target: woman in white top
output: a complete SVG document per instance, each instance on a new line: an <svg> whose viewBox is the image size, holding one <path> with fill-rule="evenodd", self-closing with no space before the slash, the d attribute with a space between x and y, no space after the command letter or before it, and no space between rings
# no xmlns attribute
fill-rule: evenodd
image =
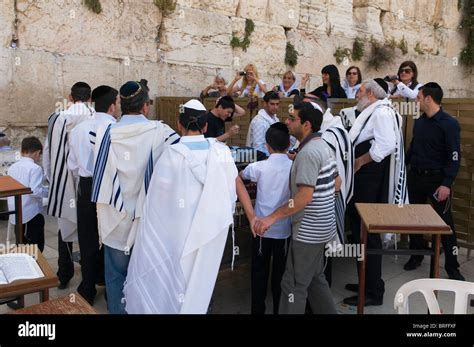
<svg viewBox="0 0 474 347"><path fill-rule="evenodd" d="M361 85L362 79L362 77L360 69L356 66L350 66L346 71L346 78L343 82L342 86L346 93L347 97L351 99L356 98L356 95Z"/></svg>
<svg viewBox="0 0 474 347"><path fill-rule="evenodd" d="M260 80L258 72L256 66L252 64L249 64L245 67L243 72L238 72L234 78L229 86L227 91L228 95L237 95L241 97L250 97L254 96L259 97L263 97L267 90L264 80Z"/></svg>
<svg viewBox="0 0 474 347"><path fill-rule="evenodd" d="M418 91L422 84L418 83L417 79L418 75L417 67L413 61L404 61L400 66L398 72L398 79L391 80L394 86L394 87L391 91L391 97L393 98L402 97L400 98L417 99Z"/></svg>
<svg viewBox="0 0 474 347"><path fill-rule="evenodd" d="M288 97L292 97L295 95L299 95L299 89L296 81L296 77L293 72L289 70L283 74L282 81L279 85L276 86L272 89L278 94L280 98Z"/></svg>

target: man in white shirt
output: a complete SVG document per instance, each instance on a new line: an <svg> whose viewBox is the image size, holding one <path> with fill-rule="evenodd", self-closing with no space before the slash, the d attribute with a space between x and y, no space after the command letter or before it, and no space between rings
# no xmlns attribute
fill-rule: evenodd
<svg viewBox="0 0 474 347"><path fill-rule="evenodd" d="M109 86L102 85L92 90L92 100L96 112L92 118L76 126L71 132L69 140L70 150L67 163L69 168L78 180L77 203L77 214L78 240L80 249L82 281L76 291L92 305L96 294L95 285L104 283L104 262L103 247L100 248L97 221L96 203L91 202L92 184L92 178L94 167L94 151L96 140L96 133L99 128L105 128L110 124L115 123L120 111L120 102L117 90Z"/></svg>
<svg viewBox="0 0 474 347"><path fill-rule="evenodd" d="M263 106L264 106L252 120L249 127L249 131L247 137L247 146L262 152L269 157L269 153L266 147L265 134L271 125L279 121L277 114L280 103L280 99L277 93L273 91L267 92L263 98L264 101Z"/></svg>
<svg viewBox="0 0 474 347"><path fill-rule="evenodd" d="M355 148L354 181L354 189L353 198L348 207L354 241L360 244L360 218L355 207L355 203L363 202L368 203L394 203L401 204L408 203L408 196L406 188L406 175L405 168L403 138L401 130L402 122L401 116L396 112L387 98L388 84L382 79L364 81L357 95L358 102L357 109L362 112L356 119L349 133L350 137ZM365 305L383 305L384 283L382 279L382 255L367 255ZM382 249L382 241L379 234L368 234L367 247L371 249ZM345 304L356 306L358 302L358 295L343 299ZM349 283L345 288L350 291L358 292L358 285Z"/></svg>
<svg viewBox="0 0 474 347"><path fill-rule="evenodd" d="M21 146L21 158L9 168L7 174L25 186L31 188L32 194L22 196L22 219L25 244L37 244L40 251L42 252L44 248L44 230L45 220L42 213L43 209L42 201L48 194L48 189L42 185L44 176L43 169L37 163L40 159L42 153L43 147L40 141L35 137L28 137L23 139ZM15 202L13 197L8 197L8 206L9 210L15 210ZM15 224L15 215L10 215L9 219L10 223Z"/></svg>
<svg viewBox="0 0 474 347"><path fill-rule="evenodd" d="M49 215L58 219L58 270L57 274L60 282L59 289L65 289L74 274L74 264L72 260L72 250L73 242L77 240L77 226L76 193L77 182L73 174L66 165L69 153L69 137L72 130L82 122L94 116L94 110L90 107L91 89L86 82L77 82L72 86L69 100L72 104L67 110L53 113L48 120L48 132L43 157L43 167L50 185L47 210Z"/></svg>
<svg viewBox="0 0 474 347"><path fill-rule="evenodd" d="M97 204L97 211L99 235L104 246L105 279L106 285L108 311L113 314L125 313L125 302L123 298L123 287L127 274L127 270L138 227L139 222L143 214L143 205L155 164L163 151L167 146L178 141L180 137L170 127L159 121L151 121L147 119L150 108L150 102L146 80L141 82L129 81L120 88L120 95L122 114L120 121L98 131L95 159L92 194L91 200Z"/></svg>

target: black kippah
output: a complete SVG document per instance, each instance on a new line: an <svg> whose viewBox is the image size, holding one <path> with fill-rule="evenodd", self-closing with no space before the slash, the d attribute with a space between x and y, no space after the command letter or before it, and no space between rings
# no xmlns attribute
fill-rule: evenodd
<svg viewBox="0 0 474 347"><path fill-rule="evenodd" d="M133 81L127 81L120 89L120 97L123 99L131 99L137 96L142 90L142 86L139 82Z"/></svg>
<svg viewBox="0 0 474 347"><path fill-rule="evenodd" d="M388 93L388 84L381 78L375 78L374 81L386 92L384 93Z"/></svg>

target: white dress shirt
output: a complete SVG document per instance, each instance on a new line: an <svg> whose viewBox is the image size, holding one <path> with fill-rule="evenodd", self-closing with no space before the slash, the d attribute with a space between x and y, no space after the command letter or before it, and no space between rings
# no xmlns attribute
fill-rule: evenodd
<svg viewBox="0 0 474 347"><path fill-rule="evenodd" d="M269 153L266 147L266 142L265 138L266 132L270 127L270 126L275 123L280 121L276 114L274 115L270 115L262 108L258 113L256 117L253 118L250 124L250 142L249 146L253 148L265 153L268 157Z"/></svg>
<svg viewBox="0 0 474 347"><path fill-rule="evenodd" d="M287 154L274 153L266 160L252 163L246 167L242 174L242 178L250 180L257 183L257 195L255 207L255 212L258 218L268 216L290 199L289 179L291 168L293 162L288 158ZM288 238L291 234L291 225L290 218L286 218L277 222L265 232L264 237L279 239Z"/></svg>
<svg viewBox="0 0 474 347"><path fill-rule="evenodd" d="M376 107L384 103L389 103L387 99L380 100L369 106L365 112L372 112L370 109L374 111L362 130L354 146L356 146L364 141L371 140L371 147L369 151L371 158L376 162L381 162L386 157L396 151L397 145L396 135L397 127L395 118L393 114L393 110L387 107Z"/></svg>
<svg viewBox="0 0 474 347"><path fill-rule="evenodd" d="M42 213L43 207L42 200L48 196L48 189L42 185L44 175L43 170L39 165L34 162L34 160L28 157L21 157L21 159L12 165L8 170L7 174L25 186L30 188L33 193L31 194L22 196L22 223L24 224L28 222L38 214ZM10 211L15 209L15 201L14 197L8 197L8 207ZM11 224L15 224L15 215L10 215L9 219Z"/></svg>
<svg viewBox="0 0 474 347"><path fill-rule="evenodd" d="M81 123L72 130L70 135L69 142L70 150L67 162L68 167L73 173L75 177L92 177L94 168L94 150L95 146L97 129L100 127L106 127L110 124L116 122L116 119L112 116L106 113L97 112L91 119Z"/></svg>

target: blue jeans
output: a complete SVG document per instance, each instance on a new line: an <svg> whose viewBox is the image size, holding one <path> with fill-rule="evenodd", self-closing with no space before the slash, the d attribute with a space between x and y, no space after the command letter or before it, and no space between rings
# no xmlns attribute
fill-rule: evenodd
<svg viewBox="0 0 474 347"><path fill-rule="evenodd" d="M124 297L123 289L127 274L128 266L130 260L131 252L127 255L124 251L118 250L104 245L104 252L105 277L107 296L107 306L110 314L126 314L125 307L125 301L121 302Z"/></svg>

